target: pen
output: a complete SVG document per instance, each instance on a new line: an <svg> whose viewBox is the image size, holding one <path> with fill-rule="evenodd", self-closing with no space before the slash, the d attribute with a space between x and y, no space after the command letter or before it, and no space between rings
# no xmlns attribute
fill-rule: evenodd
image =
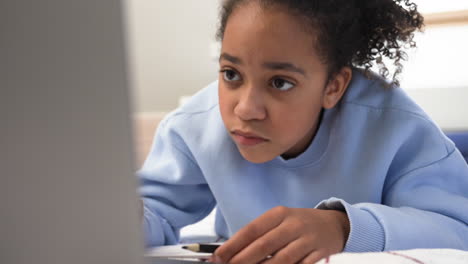
<svg viewBox="0 0 468 264"><path fill-rule="evenodd" d="M186 245L181 248L186 249L194 252L203 253L212 253L221 245L217 244L189 244L191 245Z"/></svg>

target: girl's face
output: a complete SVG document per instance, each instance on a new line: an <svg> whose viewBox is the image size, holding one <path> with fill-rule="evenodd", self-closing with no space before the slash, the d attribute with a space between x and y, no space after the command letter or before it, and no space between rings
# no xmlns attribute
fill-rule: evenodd
<svg viewBox="0 0 468 264"><path fill-rule="evenodd" d="M239 7L230 15L224 34L220 59L219 92L220 109L223 121L241 154L246 160L256 163L266 162L280 155L286 158L295 157L304 151L312 141L317 129L322 108L331 108L339 101L351 77L351 71L347 66L331 81L327 82L327 66L321 62L314 48L316 35L304 30L303 24L296 18L279 9L262 10L258 3L253 2Z"/></svg>

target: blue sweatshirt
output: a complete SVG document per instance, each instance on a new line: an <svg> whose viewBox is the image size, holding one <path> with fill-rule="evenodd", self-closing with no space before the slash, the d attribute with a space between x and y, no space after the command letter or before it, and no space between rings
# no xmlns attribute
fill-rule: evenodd
<svg viewBox="0 0 468 264"><path fill-rule="evenodd" d="M349 88L337 106L324 112L319 128L310 146L296 158L285 160L280 156L263 164L255 164L243 159L222 123L218 104L217 81L199 92L186 104L170 114L162 121L157 130L151 151L138 174L141 181L140 192L144 202L144 228L148 246L178 243L180 229L205 217L217 206L215 229L218 235L227 238L268 210L280 205L297 208L312 208L340 210L346 212L350 221L350 232L344 251L355 252L393 250L416 248L451 248L468 250L468 166L458 150L426 114L399 88L384 88L384 81L377 77L369 79L355 70Z"/></svg>

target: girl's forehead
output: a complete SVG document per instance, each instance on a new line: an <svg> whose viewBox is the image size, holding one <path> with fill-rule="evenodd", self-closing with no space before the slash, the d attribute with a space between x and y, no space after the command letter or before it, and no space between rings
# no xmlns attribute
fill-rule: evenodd
<svg viewBox="0 0 468 264"><path fill-rule="evenodd" d="M310 31L305 31L301 21L285 11L272 8L263 9L257 4L248 4L239 7L232 14L228 21L224 35L222 45L222 50L234 56L253 61L257 60L294 61L297 63L306 60L310 62L317 59L315 48L315 34Z"/></svg>
<svg viewBox="0 0 468 264"><path fill-rule="evenodd" d="M254 0L253 3L241 5L235 9L227 21L226 28L224 33L223 40L227 39L228 41L243 40L251 38L262 39L266 41L274 41L285 40L291 42L296 40L303 42L302 45L310 46L316 42L317 36L311 25L300 18L278 7L264 8Z"/></svg>
<svg viewBox="0 0 468 264"><path fill-rule="evenodd" d="M271 30L277 28L288 28L292 31L305 31L305 20L287 11L287 9L277 6L265 8L256 1L239 6L233 11L228 20L226 27L229 27L230 24L235 24L238 26L243 25L247 27L266 28ZM306 34L311 32L301 32Z"/></svg>

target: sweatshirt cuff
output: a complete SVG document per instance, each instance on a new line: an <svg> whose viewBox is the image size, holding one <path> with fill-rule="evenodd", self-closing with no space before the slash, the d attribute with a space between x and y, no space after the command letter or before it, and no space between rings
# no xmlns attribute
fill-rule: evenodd
<svg viewBox="0 0 468 264"><path fill-rule="evenodd" d="M350 232L343 252L376 252L383 251L385 246L385 234L383 228L374 216L369 211L355 207L354 207L341 199L334 198L330 198L319 203L316 207L317 209L336 210L346 212L350 223Z"/></svg>

